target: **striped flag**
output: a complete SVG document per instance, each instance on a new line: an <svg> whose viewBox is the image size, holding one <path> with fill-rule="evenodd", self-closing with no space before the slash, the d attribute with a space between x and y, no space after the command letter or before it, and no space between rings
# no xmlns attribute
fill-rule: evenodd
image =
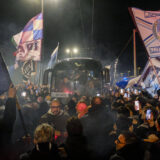
<svg viewBox="0 0 160 160"><path fill-rule="evenodd" d="M136 8L129 8L130 12L137 27L141 37L143 41L148 53L150 57L155 57L160 56L160 11L146 11Z"/></svg>
<svg viewBox="0 0 160 160"><path fill-rule="evenodd" d="M48 63L47 69L51 69L55 64L57 60L57 56L59 47L59 42L56 48L55 48L51 55L51 57Z"/></svg>
<svg viewBox="0 0 160 160"><path fill-rule="evenodd" d="M42 12L34 17L29 21L21 32L17 34L12 37L12 41L15 45L17 49L17 51L13 53L16 57L16 60L19 61L24 61L32 59L32 60L36 61L40 61L41 53L41 44L43 36L43 17Z"/></svg>

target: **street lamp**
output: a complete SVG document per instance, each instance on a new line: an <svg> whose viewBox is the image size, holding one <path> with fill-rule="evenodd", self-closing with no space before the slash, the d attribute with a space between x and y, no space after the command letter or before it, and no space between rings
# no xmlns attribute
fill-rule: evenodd
<svg viewBox="0 0 160 160"><path fill-rule="evenodd" d="M66 53L70 53L70 49L66 49Z"/></svg>
<svg viewBox="0 0 160 160"><path fill-rule="evenodd" d="M78 53L78 49L77 48L73 48L73 53Z"/></svg>
<svg viewBox="0 0 160 160"><path fill-rule="evenodd" d="M71 49L67 48L66 51L67 55L68 53L69 55L70 53L71 59L73 54L77 54L78 52L78 48L75 48Z"/></svg>

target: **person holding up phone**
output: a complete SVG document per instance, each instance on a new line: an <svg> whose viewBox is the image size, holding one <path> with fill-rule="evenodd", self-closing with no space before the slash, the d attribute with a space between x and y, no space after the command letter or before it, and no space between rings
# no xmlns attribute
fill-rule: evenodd
<svg viewBox="0 0 160 160"><path fill-rule="evenodd" d="M156 131L155 120L157 116L157 112L155 108L152 106L145 106L142 111L142 115L141 117L143 121L143 123L138 126L135 130L135 132L137 135L138 136L143 139L145 139L148 132L155 131Z"/></svg>

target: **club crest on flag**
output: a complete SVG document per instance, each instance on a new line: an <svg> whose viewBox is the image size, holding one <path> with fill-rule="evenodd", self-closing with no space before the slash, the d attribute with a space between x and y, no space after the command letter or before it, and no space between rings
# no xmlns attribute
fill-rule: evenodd
<svg viewBox="0 0 160 160"><path fill-rule="evenodd" d="M21 70L24 77L27 79L31 78L31 76L36 74L36 66L34 61L32 60L27 60L29 61L25 61L22 66Z"/></svg>

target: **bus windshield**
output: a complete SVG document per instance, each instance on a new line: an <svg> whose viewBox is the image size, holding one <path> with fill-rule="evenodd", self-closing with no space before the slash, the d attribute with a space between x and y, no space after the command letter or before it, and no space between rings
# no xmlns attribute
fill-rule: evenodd
<svg viewBox="0 0 160 160"><path fill-rule="evenodd" d="M55 66L52 76L52 80L51 91L54 92L61 92L70 94L74 94L75 92L79 92L80 94L87 95L95 95L98 90L100 90L101 84L101 80L100 67L96 67L99 65L95 63L91 68L91 65L87 67L88 66L84 65L86 63L81 62L81 64L83 64L83 68L82 65L76 65L78 67L73 66L70 62L66 63L64 64L66 65L61 64L60 67ZM75 64L75 62L73 63ZM76 63L78 64L78 62Z"/></svg>

